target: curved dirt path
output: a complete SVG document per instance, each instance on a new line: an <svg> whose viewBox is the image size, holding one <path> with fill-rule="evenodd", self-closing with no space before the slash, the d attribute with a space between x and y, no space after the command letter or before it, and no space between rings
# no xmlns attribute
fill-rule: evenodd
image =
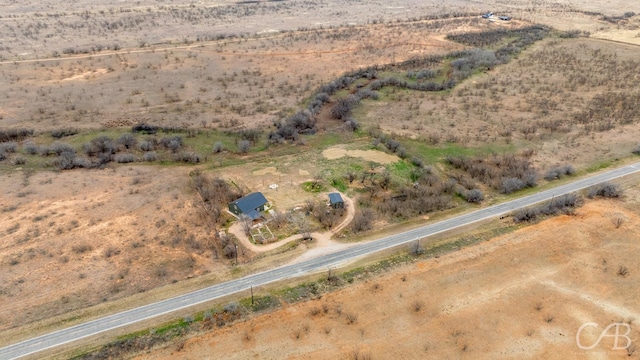
<svg viewBox="0 0 640 360"><path fill-rule="evenodd" d="M346 205L347 213L342 222L329 231L323 232L314 232L310 234L316 245L315 247L295 261L303 260L315 256L341 249L349 246L352 244L341 244L331 239L333 235L340 231L350 224L354 217L355 213L355 204L352 199L340 193ZM301 234L293 235L277 242L264 245L259 245L252 243L246 235L240 222L236 222L229 228L228 232L236 236L241 244L246 248L254 252L263 252L272 250L288 243L302 238Z"/></svg>

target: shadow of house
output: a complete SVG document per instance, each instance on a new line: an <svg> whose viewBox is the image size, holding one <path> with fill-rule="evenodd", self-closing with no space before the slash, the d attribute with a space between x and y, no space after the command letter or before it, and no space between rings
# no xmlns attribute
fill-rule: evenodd
<svg viewBox="0 0 640 360"><path fill-rule="evenodd" d="M252 220L258 219L262 217L261 212L266 210L268 206L268 201L261 192L254 192L232 202L228 204L229 211L238 217L246 216Z"/></svg>
<svg viewBox="0 0 640 360"><path fill-rule="evenodd" d="M330 193L328 194L329 198L329 205L333 208L335 209L340 208L344 208L344 201L341 196L340 193Z"/></svg>

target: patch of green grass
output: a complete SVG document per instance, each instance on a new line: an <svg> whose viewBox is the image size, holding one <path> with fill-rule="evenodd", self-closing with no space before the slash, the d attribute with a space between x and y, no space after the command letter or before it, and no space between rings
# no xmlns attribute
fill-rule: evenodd
<svg viewBox="0 0 640 360"><path fill-rule="evenodd" d="M323 149L330 147L335 145L344 143L343 138L340 134L333 132L323 132L317 134L303 137L310 147L314 148Z"/></svg>
<svg viewBox="0 0 640 360"><path fill-rule="evenodd" d="M249 309L254 312L257 312L269 309L278 307L280 304L278 298L270 294L255 296L253 298L253 304L251 297L245 298L240 300L239 304L245 308Z"/></svg>
<svg viewBox="0 0 640 360"><path fill-rule="evenodd" d="M596 172L600 170L605 169L613 165L613 162L609 160L605 160L605 161L600 162L586 168L585 171L587 173L591 173Z"/></svg>
<svg viewBox="0 0 640 360"><path fill-rule="evenodd" d="M348 187L343 178L335 178L330 181L330 185L332 186L339 191L344 193L347 189Z"/></svg>
<svg viewBox="0 0 640 360"><path fill-rule="evenodd" d="M319 182L309 181L302 183L302 187L306 192L315 193L319 193L325 191L326 191L326 187L322 184Z"/></svg>
<svg viewBox="0 0 640 360"><path fill-rule="evenodd" d="M415 166L405 160L401 160L394 163L390 164L386 166L387 171L389 171L392 176L396 181L401 180L410 180L412 172L415 170Z"/></svg>
<svg viewBox="0 0 640 360"><path fill-rule="evenodd" d="M82 152L82 147L85 143L89 143L91 140L100 136L107 136L115 142L123 133L131 133L130 129L120 128L114 129L93 130L85 131L81 131L74 135L63 138L59 140L54 139L50 135L46 137L50 140L43 143L52 143L58 141L63 143L67 143L75 147L79 151L77 152ZM140 140L143 139L139 136L135 136Z"/></svg>
<svg viewBox="0 0 640 360"><path fill-rule="evenodd" d="M493 153L511 153L516 151L515 145L495 144L489 144L479 147L466 147L458 144L450 143L435 146L430 145L418 140L402 140L403 145L407 148L409 154L413 156L417 156L423 159L426 164L434 164L443 161L448 156L459 156L474 157L481 156Z"/></svg>

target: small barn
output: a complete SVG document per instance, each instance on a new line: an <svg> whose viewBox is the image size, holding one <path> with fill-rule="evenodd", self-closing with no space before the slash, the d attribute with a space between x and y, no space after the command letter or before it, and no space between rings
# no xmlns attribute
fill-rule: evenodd
<svg viewBox="0 0 640 360"><path fill-rule="evenodd" d="M341 196L340 193L330 193L328 194L329 198L329 205L333 208L343 208L344 206L344 201Z"/></svg>
<svg viewBox="0 0 640 360"><path fill-rule="evenodd" d="M268 204L267 200L261 192L254 192L232 202L228 204L229 211L238 216L246 215L253 220L255 220L261 217L260 213L266 209Z"/></svg>

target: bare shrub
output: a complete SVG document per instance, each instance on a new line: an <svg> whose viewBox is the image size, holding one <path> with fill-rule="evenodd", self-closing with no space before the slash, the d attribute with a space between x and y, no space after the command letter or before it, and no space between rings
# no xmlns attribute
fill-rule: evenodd
<svg viewBox="0 0 640 360"><path fill-rule="evenodd" d="M128 153L125 153L121 154L116 154L114 157L114 161L118 163L130 163L135 161L135 156L132 154Z"/></svg>
<svg viewBox="0 0 640 360"><path fill-rule="evenodd" d="M168 149L175 153L184 145L184 142L182 137L178 135L174 135L176 136L166 137L164 138L160 141L163 146Z"/></svg>
<svg viewBox="0 0 640 360"><path fill-rule="evenodd" d="M137 139L136 138L133 134L129 133L124 133L118 138L117 143L123 146L127 149L131 149L135 147L137 143Z"/></svg>
<svg viewBox="0 0 640 360"><path fill-rule="evenodd" d="M81 254L93 250L93 246L87 243L83 243L81 244L77 244L72 246L72 251L76 253Z"/></svg>
<svg viewBox="0 0 640 360"><path fill-rule="evenodd" d="M214 152L212 153L221 153L223 150L224 152L224 146L222 142L218 141L214 143L212 151Z"/></svg>
<svg viewBox="0 0 640 360"><path fill-rule="evenodd" d="M370 209L364 208L356 212L352 221L352 225L351 227L353 232L356 233L364 231L371 229L374 218L374 212Z"/></svg>
<svg viewBox="0 0 640 360"><path fill-rule="evenodd" d="M238 151L243 154L248 153L251 147L251 142L247 140L242 140L238 142Z"/></svg>
<svg viewBox="0 0 640 360"><path fill-rule="evenodd" d="M447 162L454 168L463 170L473 178L478 180L498 190L503 193L509 194L524 188L536 186L537 180L537 172L532 166L526 155L517 156L515 155L507 154L505 155L495 155L485 159L481 158L447 157Z"/></svg>
<svg viewBox="0 0 640 360"><path fill-rule="evenodd" d="M624 277L628 275L629 273L628 267L620 265L618 269L617 274Z"/></svg>
<svg viewBox="0 0 640 360"><path fill-rule="evenodd" d="M610 198L619 198L622 194L622 189L618 185L607 182L590 187L591 188L587 189L586 196L589 198L599 197Z"/></svg>
<svg viewBox="0 0 640 360"><path fill-rule="evenodd" d="M184 153L179 153L174 155L174 160L177 162L191 163L192 164L200 163L202 159L201 158L199 154L192 152L182 152Z"/></svg>
<svg viewBox="0 0 640 360"><path fill-rule="evenodd" d="M412 303L412 307L415 312L420 312L424 306L425 304L424 302L420 300L417 300Z"/></svg>
<svg viewBox="0 0 640 360"><path fill-rule="evenodd" d="M82 158L77 157L75 153L66 152L63 153L56 159L55 164L59 169L64 170L68 170L76 168L88 168L92 166L90 162Z"/></svg>
<svg viewBox="0 0 640 360"><path fill-rule="evenodd" d="M10 142L4 142L0 143L0 153L15 153L17 149L17 143L13 141L8 141Z"/></svg>
<svg viewBox="0 0 640 360"><path fill-rule="evenodd" d="M344 124L346 129L351 132L353 132L359 129L360 128L360 124L355 119L351 118L347 119Z"/></svg>
<svg viewBox="0 0 640 360"><path fill-rule="evenodd" d="M18 155L12 161L13 164L16 165L23 165L27 162L25 157Z"/></svg>
<svg viewBox="0 0 640 360"><path fill-rule="evenodd" d="M115 147L111 138L103 135L93 139L90 142L85 148L87 155L91 156L102 153L111 154L115 153Z"/></svg>
<svg viewBox="0 0 640 360"><path fill-rule="evenodd" d="M518 210L513 214L513 218L516 223L534 221L539 215L555 215L559 213L563 213L567 214L572 212L577 207L582 205L582 199L578 196L574 194L566 194L561 196L555 197L551 200L543 203L534 207L531 207Z"/></svg>
<svg viewBox="0 0 640 360"><path fill-rule="evenodd" d="M152 151L148 151L150 152L145 152L143 155L143 160L146 162L152 162L157 160L158 158L156 152Z"/></svg>
<svg viewBox="0 0 640 360"><path fill-rule="evenodd" d="M616 229L621 227L624 223L626 221L625 217L621 214L615 214L611 219L612 224L613 224Z"/></svg>
<svg viewBox="0 0 640 360"><path fill-rule="evenodd" d="M19 128L21 129L0 129L0 142L19 141L34 134L34 129Z"/></svg>
<svg viewBox="0 0 640 360"><path fill-rule="evenodd" d="M31 141L24 142L23 149L27 154L32 155L36 155L38 152L38 148L36 144Z"/></svg>
<svg viewBox="0 0 640 360"><path fill-rule="evenodd" d="M103 250L102 254L105 258L109 258L120 254L120 250L119 249L112 246L109 246Z"/></svg>
<svg viewBox="0 0 640 360"><path fill-rule="evenodd" d="M57 129L52 131L51 133L52 137L57 138L55 139L60 139L60 138L74 135L78 133L78 130L74 128L64 128L62 129Z"/></svg>
<svg viewBox="0 0 640 360"><path fill-rule="evenodd" d="M518 178L508 177L510 178L504 178L501 183L499 190L503 193L506 194L510 194L526 187L526 185L524 181Z"/></svg>
<svg viewBox="0 0 640 360"><path fill-rule="evenodd" d="M483 201L484 200L484 196L481 190L477 189L472 189L467 192L465 196L466 200L467 201L471 203L479 203Z"/></svg>
<svg viewBox="0 0 640 360"><path fill-rule="evenodd" d="M351 357L349 357L353 360L371 360L372 358L370 352L368 352L362 351L358 349L354 349L351 354Z"/></svg>
<svg viewBox="0 0 640 360"><path fill-rule="evenodd" d="M558 179L566 175L569 176L574 174L575 170L572 165L567 164L569 165L559 166L552 168L545 173L544 178L545 180L550 181Z"/></svg>
<svg viewBox="0 0 640 360"><path fill-rule="evenodd" d="M149 140L144 140L139 143L139 149L146 152L155 150L155 145L153 141Z"/></svg>
<svg viewBox="0 0 640 360"><path fill-rule="evenodd" d="M62 143L56 142L49 147L49 152L51 152L58 156L64 153L70 153L74 154L76 153L76 149L70 145L66 143Z"/></svg>

